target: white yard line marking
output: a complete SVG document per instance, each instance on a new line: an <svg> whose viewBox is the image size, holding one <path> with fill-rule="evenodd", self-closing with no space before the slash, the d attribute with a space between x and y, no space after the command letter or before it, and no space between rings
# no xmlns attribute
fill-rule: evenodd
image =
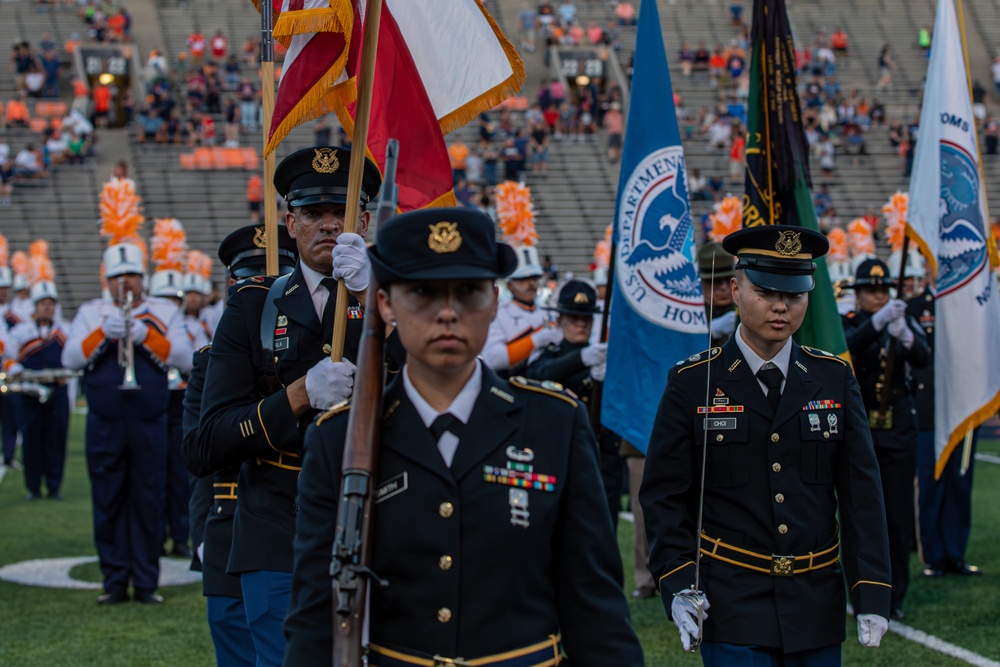
<svg viewBox="0 0 1000 667"><path fill-rule="evenodd" d="M7 466L2 464L0 464L0 482L1 484L3 480L6 475L7 471Z"/></svg>
<svg viewBox="0 0 1000 667"><path fill-rule="evenodd" d="M1000 456L994 455L992 454L980 453L975 454L975 460L985 462L996 464L1000 464Z"/></svg>
<svg viewBox="0 0 1000 667"><path fill-rule="evenodd" d="M936 651L978 667L1000 667L1000 662L985 657L924 632L893 620L889 626L889 631L900 635L909 640Z"/></svg>

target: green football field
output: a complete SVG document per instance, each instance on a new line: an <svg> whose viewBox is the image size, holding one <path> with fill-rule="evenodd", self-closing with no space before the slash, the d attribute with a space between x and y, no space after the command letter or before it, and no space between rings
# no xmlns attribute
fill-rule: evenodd
<svg viewBox="0 0 1000 667"><path fill-rule="evenodd" d="M160 589L167 602L158 608L131 603L103 609L94 603L98 591L49 589L0 582L0 665L7 667L171 666L204 667L215 665L209 633L204 621L205 607L198 584ZM985 569L984 577L967 579L952 576L937 580L923 579L915 555L912 564L913 578L906 606L906 625L959 648L992 661L1000 660L1000 465L979 461L975 468L974 525L967 559ZM87 475L83 451L83 416L73 415L63 502L44 500L27 502L20 472L10 471L0 484L0 567L29 559L94 556ZM903 665L915 667L971 664L890 632L877 651L860 648L851 619L844 654L844 665ZM631 603L633 620L645 649L648 666L700 665L700 658L682 653L674 627L667 619L659 598ZM626 590L632 590L630 556L631 525L622 521L619 538L626 565ZM79 567L71 574L84 581L100 581L96 563ZM1000 441L980 442L980 452L1000 456Z"/></svg>

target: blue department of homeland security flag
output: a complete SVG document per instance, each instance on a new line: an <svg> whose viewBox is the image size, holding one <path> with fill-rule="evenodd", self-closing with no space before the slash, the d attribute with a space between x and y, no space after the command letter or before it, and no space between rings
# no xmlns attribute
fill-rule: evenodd
<svg viewBox="0 0 1000 667"><path fill-rule="evenodd" d="M966 434L996 412L1000 404L1000 295L994 273L995 249L992 242L985 186L981 173L976 131L959 23L952 0L939 0L920 120L920 133L909 191L907 231L918 243L936 279L935 382L935 434L936 476L940 476L953 450L962 442Z"/></svg>
<svg viewBox="0 0 1000 667"><path fill-rule="evenodd" d="M679 361L708 347L704 299L696 264L685 164L657 8L654 0L641 0L630 101L616 207L614 284L612 289L607 368L602 401L601 423L645 453L659 402L671 367Z"/></svg>

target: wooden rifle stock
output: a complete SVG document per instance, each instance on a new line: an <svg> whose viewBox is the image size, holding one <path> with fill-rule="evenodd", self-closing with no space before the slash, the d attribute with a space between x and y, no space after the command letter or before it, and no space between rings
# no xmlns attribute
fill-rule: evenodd
<svg viewBox="0 0 1000 667"><path fill-rule="evenodd" d="M368 288L364 324L360 341L355 382L342 462L341 489L331 567L333 594L333 643L332 664L336 667L361 667L363 663L362 630L365 618L369 579L382 587L388 584L369 569L373 531L373 483L377 468L385 374L385 349L386 327L377 306L378 283L372 274ZM385 172L387 176L376 217L376 231L395 213L398 192L395 181L398 140L388 139Z"/></svg>
<svg viewBox="0 0 1000 667"><path fill-rule="evenodd" d="M896 358L896 342L890 334L887 348L883 381L880 393L880 404L878 414L880 420L885 421L888 412L892 389L891 384ZM901 252L901 257L897 285L897 298L903 299L902 289L907 261L908 249L910 238L905 232ZM904 322L909 326L905 320L906 316L904 312Z"/></svg>

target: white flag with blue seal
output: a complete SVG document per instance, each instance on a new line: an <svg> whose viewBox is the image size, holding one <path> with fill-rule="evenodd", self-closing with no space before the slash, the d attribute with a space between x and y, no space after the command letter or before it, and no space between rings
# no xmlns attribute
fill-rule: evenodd
<svg viewBox="0 0 1000 667"><path fill-rule="evenodd" d="M666 386L668 372L675 363L709 346L703 294L696 264L686 170L657 8L654 0L643 0L640 8L631 91L616 208L614 282L612 289L608 357L600 422L645 453L660 398Z"/></svg>
<svg viewBox="0 0 1000 667"><path fill-rule="evenodd" d="M960 31L952 0L939 0L934 28L934 40L927 76L909 196L908 231L931 265L931 275L936 276L935 367L935 451L937 458L936 473L939 477L950 455L966 434L1000 408L1000 298L992 269L996 258L979 158L976 129Z"/></svg>

